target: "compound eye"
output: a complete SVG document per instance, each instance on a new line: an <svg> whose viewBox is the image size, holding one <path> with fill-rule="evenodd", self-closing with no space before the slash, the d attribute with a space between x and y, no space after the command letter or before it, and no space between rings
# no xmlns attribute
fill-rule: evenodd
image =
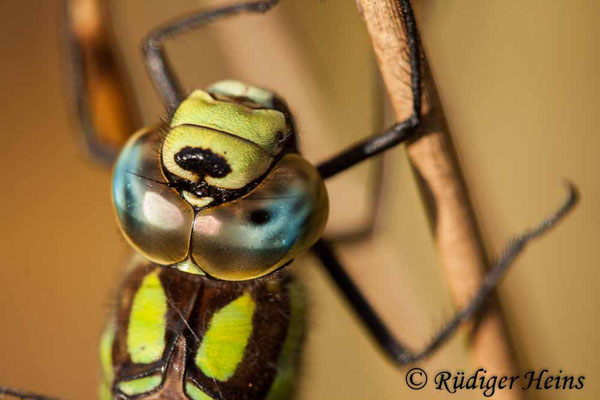
<svg viewBox="0 0 600 400"><path fill-rule="evenodd" d="M160 166L160 155L157 151L161 141L160 129L150 128L139 132L130 139L120 154L113 172L113 198L119 226L126 239L138 252L151 261L163 265L178 263L186 258L189 250L190 236L194 218L193 210L168 184Z"/></svg>
<svg viewBox="0 0 600 400"><path fill-rule="evenodd" d="M253 279L267 274L281 267L312 246L320 237L326 224L328 213L328 199L324 183L315 168L298 154L287 154L278 163L265 179L249 194L237 200L199 212L195 218L191 243L193 261L206 273L218 279L237 281Z"/></svg>

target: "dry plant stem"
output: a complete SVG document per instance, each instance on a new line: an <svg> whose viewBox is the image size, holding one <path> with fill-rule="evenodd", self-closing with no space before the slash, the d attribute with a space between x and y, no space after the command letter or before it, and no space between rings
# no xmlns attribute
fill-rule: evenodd
<svg viewBox="0 0 600 400"><path fill-rule="evenodd" d="M418 139L407 145L407 153L416 175L427 206L433 231L453 301L457 308L462 308L474 294L488 265L485 250L477 225L475 216L450 138L433 80L423 56L423 98L423 116ZM401 20L401 8L398 0L357 0L371 37L378 62L398 121L404 120L412 114L412 94L410 88L410 71L405 35ZM518 370L514 359L501 314L496 302L492 301L487 311L479 321L471 337L470 347L476 367L483 367L493 374L516 374ZM497 397L505 399L522 399L521 391L502 391L496 393Z"/></svg>
<svg viewBox="0 0 600 400"><path fill-rule="evenodd" d="M118 149L136 128L135 113L132 106L132 100L129 96L130 92L130 86L123 70L117 61L116 51L111 44L115 42L111 37L107 0L64 0L67 8L68 23L72 37L73 45L77 47L80 59L76 61L83 72L83 81L79 101L86 101L89 105L90 114L88 118L95 131L95 135L102 144L113 148Z"/></svg>

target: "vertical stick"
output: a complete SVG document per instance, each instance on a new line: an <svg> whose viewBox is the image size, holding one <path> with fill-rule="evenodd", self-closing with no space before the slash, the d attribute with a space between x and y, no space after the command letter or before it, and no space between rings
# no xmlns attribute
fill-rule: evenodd
<svg viewBox="0 0 600 400"><path fill-rule="evenodd" d="M408 156L418 180L422 195L425 201L442 263L454 304L459 308L465 305L479 286L488 265L484 246L477 225L475 216L451 141L434 83L425 58L423 56L424 90L422 123L419 129L419 138L406 146ZM402 23L400 0L357 0L372 40L374 50L398 121L406 119L412 113L412 94L410 88L410 70L405 30ZM484 367L491 374L517 374L517 368L506 332L503 319L495 299L484 315L479 319L471 337L470 349L476 367ZM502 399L521 399L521 391L502 391L495 394Z"/></svg>

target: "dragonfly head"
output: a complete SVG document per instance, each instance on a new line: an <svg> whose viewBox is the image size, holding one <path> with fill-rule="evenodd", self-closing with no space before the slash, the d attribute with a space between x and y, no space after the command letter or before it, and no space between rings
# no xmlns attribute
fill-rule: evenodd
<svg viewBox="0 0 600 400"><path fill-rule="evenodd" d="M196 90L178 107L171 120L162 145L161 153L164 171L171 184L180 191L188 202L198 208L239 196L241 192L250 190L265 174L287 147L293 147L293 122L285 104L271 92L235 81L225 81L214 84L207 91Z"/></svg>
<svg viewBox="0 0 600 400"><path fill-rule="evenodd" d="M171 266L187 272L202 273L222 280L246 280L261 277L285 265L316 242L324 229L328 213L328 199L324 184L316 169L296 152L292 117L283 101L269 91L233 81L222 81L205 90L194 91L177 109L167 127L163 129L147 129L136 134L126 145L117 162L113 177L113 194L120 227L128 241L145 257L158 264Z"/></svg>

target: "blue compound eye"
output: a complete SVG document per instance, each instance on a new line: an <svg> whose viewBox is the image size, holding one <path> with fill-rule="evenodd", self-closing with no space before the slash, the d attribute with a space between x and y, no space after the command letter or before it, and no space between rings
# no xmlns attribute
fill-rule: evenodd
<svg viewBox="0 0 600 400"><path fill-rule="evenodd" d="M120 229L129 243L144 257L160 265L169 265L182 262L188 257L190 236L194 220L194 212L191 206L181 199L180 194L169 186L168 181L162 172L160 165L160 158L157 150L161 143L160 131L155 128L140 131L132 137L121 153L113 172L113 198Z"/></svg>
<svg viewBox="0 0 600 400"><path fill-rule="evenodd" d="M249 194L235 201L201 211L196 215L192 232L191 255L195 264L208 274L216 278L226 280L247 280L262 276L279 268L310 247L318 240L325 226L328 214L328 200L324 183L315 168L300 156L295 154L288 154L282 158L265 179Z"/></svg>

